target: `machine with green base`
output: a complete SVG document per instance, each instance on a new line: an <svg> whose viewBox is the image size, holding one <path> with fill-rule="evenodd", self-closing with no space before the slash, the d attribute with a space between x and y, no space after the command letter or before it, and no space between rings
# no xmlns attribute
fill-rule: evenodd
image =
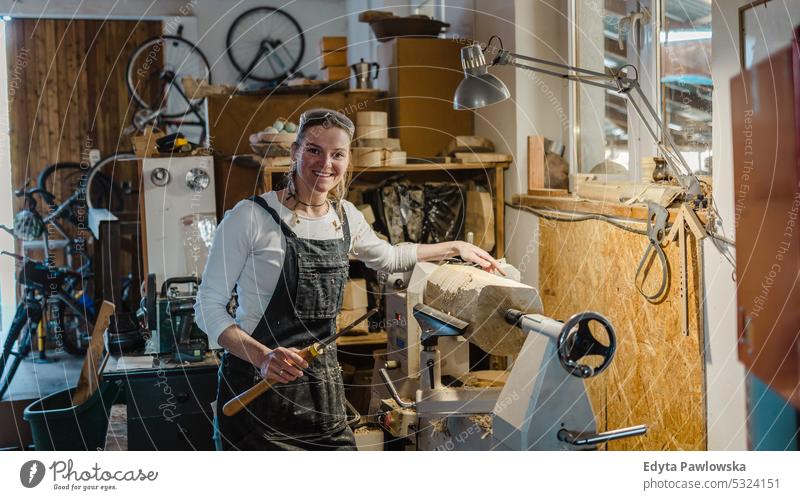
<svg viewBox="0 0 800 500"><path fill-rule="evenodd" d="M156 284L155 274L149 274L147 281L147 289L142 309L146 320L149 337L146 343L145 353L168 356L179 362L192 362L201 361L209 349L219 348L219 346L210 345L206 334L199 329L194 320L194 305L200 279L194 276L170 278L163 283L159 293ZM182 291L178 285L186 285Z"/></svg>

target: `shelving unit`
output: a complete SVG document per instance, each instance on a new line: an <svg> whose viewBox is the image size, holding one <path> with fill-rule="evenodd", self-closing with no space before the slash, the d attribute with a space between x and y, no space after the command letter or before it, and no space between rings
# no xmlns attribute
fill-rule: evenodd
<svg viewBox="0 0 800 500"><path fill-rule="evenodd" d="M401 173L413 181L462 181L472 179L488 185L493 198L495 223L495 248L493 252L496 258L503 258L505 251L504 228L504 170L510 166L510 161L502 162L470 163L437 163L409 164L381 167L352 167L352 181L378 182L391 175ZM289 166L274 166L269 158L264 158L262 162L261 175L261 189L266 192L276 187L282 183L275 177L284 175L289 171Z"/></svg>

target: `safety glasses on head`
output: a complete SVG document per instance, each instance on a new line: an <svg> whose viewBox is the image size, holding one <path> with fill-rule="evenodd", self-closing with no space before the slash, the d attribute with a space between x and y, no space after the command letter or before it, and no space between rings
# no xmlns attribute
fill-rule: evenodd
<svg viewBox="0 0 800 500"><path fill-rule="evenodd" d="M329 128L335 126L341 128L347 132L350 138L354 136L355 128L353 123L348 117L341 113L330 109L319 108L306 111L301 115L298 130L299 134L302 136L306 128L320 125L325 128Z"/></svg>

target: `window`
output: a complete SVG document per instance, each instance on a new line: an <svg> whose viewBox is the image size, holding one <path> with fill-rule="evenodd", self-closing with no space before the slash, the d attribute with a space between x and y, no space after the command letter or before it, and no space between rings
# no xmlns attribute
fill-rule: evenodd
<svg viewBox="0 0 800 500"><path fill-rule="evenodd" d="M700 174L711 175L711 98L712 90L711 67L711 0L662 0L663 17L659 39L661 50L661 71L660 88L662 120L677 148L693 171Z"/></svg>
<svg viewBox="0 0 800 500"><path fill-rule="evenodd" d="M616 70L627 64L634 65L638 70L640 84L645 94L657 110L667 133L692 170L697 173L711 175L711 0L573 0L571 4L573 61L576 66L597 71ZM626 98L612 91L574 83L573 102L575 107L573 133L575 172L582 173L607 174L616 180L636 180L639 175L641 158L657 154L656 146Z"/></svg>
<svg viewBox="0 0 800 500"><path fill-rule="evenodd" d="M611 91L586 85L578 85L576 91L578 105L576 114L579 132L577 156L579 172L607 174L625 174L629 173L628 116L626 98ZM617 69L628 63L627 44L618 44L619 20L625 15L624 2L612 0L590 2L576 2L577 24L577 67L603 72L604 68Z"/></svg>

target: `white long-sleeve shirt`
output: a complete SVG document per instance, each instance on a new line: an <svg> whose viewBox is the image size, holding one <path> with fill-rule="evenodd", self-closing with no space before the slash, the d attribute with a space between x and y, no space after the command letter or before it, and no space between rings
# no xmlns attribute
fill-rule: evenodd
<svg viewBox="0 0 800 500"><path fill-rule="evenodd" d="M251 335L266 309L277 285L285 256L286 242L280 227L267 211L253 202L244 199L227 213L216 230L196 299L195 320L211 341L216 342L223 331L234 323ZM343 207L349 224L351 236L350 254L372 269L390 272L410 270L417 261L417 244L392 245L378 237L360 212L351 202L343 201ZM279 201L274 191L261 195L299 238L326 240L343 238L343 232L337 215L331 207L325 216L316 218L297 216ZM239 305L235 320L227 313L226 307L236 283Z"/></svg>

